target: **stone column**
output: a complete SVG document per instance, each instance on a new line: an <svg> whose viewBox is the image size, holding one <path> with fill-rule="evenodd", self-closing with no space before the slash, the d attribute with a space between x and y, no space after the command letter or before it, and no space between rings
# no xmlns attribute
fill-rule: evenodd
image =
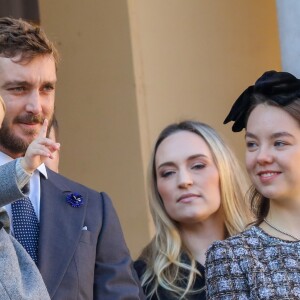
<svg viewBox="0 0 300 300"><path fill-rule="evenodd" d="M283 0L277 0L277 11L279 28L280 44L281 51L282 69L284 71L290 72L299 78L300 76L300 0L291 0L287 1Z"/></svg>

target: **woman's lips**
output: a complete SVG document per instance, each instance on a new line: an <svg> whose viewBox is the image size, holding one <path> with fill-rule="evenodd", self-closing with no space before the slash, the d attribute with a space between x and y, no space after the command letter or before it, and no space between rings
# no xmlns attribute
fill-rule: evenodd
<svg viewBox="0 0 300 300"><path fill-rule="evenodd" d="M258 172L257 175L258 175L261 182L263 183L267 183L272 181L276 178L281 174L281 172L275 171L260 171L262 172Z"/></svg>
<svg viewBox="0 0 300 300"><path fill-rule="evenodd" d="M184 194L179 197L177 201L178 202L187 203L192 201L196 198L199 198L200 196L199 194L189 193L188 194Z"/></svg>

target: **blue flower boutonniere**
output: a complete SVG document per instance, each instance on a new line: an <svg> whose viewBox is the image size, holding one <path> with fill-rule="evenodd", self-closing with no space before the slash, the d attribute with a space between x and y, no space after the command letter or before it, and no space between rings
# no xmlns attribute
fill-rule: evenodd
<svg viewBox="0 0 300 300"><path fill-rule="evenodd" d="M73 207L77 208L83 205L84 204L84 200L82 196L83 195L79 195L81 194L74 192L76 193L70 193L66 196L66 200L68 204L69 204Z"/></svg>

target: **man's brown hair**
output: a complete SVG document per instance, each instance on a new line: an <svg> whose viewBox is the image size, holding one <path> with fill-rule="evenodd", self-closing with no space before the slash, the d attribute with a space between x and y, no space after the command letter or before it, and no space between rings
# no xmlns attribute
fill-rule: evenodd
<svg viewBox="0 0 300 300"><path fill-rule="evenodd" d="M0 18L0 56L8 58L16 58L18 62L25 62L32 59L37 56L42 55L53 55L56 65L57 65L59 59L57 50L54 45L47 37L43 30L38 25L30 23L21 19L15 19L7 17L2 17L4 18Z"/></svg>

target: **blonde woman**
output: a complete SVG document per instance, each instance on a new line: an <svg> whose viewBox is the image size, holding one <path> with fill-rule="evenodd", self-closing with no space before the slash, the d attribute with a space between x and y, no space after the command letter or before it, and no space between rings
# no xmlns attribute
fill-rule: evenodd
<svg viewBox="0 0 300 300"><path fill-rule="evenodd" d="M191 121L186 121L176 124L171 124L162 131L155 144L150 165L150 209L156 229L155 235L150 243L146 246L141 255L134 265L139 277L148 300L159 299L163 300L176 299L206 299L204 266L205 262L205 252L213 241L224 239L243 230L250 219L248 209L243 201L243 197L247 186L242 172L234 155L214 129L203 123Z"/></svg>

